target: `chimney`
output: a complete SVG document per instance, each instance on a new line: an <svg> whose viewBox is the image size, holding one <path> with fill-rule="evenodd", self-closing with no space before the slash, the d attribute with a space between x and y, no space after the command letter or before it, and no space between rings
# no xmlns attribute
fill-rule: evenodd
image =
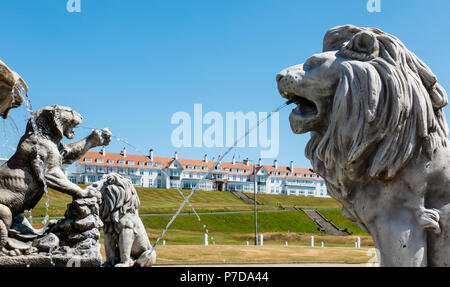
<svg viewBox="0 0 450 287"><path fill-rule="evenodd" d="M244 161L244 162L248 167L249 163L249 159L247 157Z"/></svg>
<svg viewBox="0 0 450 287"><path fill-rule="evenodd" d="M278 164L277 160L274 160L274 165L273 166L276 170L278 168Z"/></svg>
<svg viewBox="0 0 450 287"><path fill-rule="evenodd" d="M232 160L232 164L235 165L236 161L235 160L235 156L233 156Z"/></svg>
<svg viewBox="0 0 450 287"><path fill-rule="evenodd" d="M150 149L149 152L149 157L150 161L153 161L154 157L153 159L154 153L153 149Z"/></svg>
<svg viewBox="0 0 450 287"><path fill-rule="evenodd" d="M126 148L124 147L121 152L120 154L124 157L128 156L127 155Z"/></svg>
<svg viewBox="0 0 450 287"><path fill-rule="evenodd" d="M293 172L294 172L294 163L292 160L290 163L290 171Z"/></svg>
<svg viewBox="0 0 450 287"><path fill-rule="evenodd" d="M175 158L177 161L178 157L178 152L175 152L174 156L174 160Z"/></svg>
<svg viewBox="0 0 450 287"><path fill-rule="evenodd" d="M206 153L204 156L204 162L207 163L208 163L208 157Z"/></svg>
<svg viewBox="0 0 450 287"><path fill-rule="evenodd" d="M106 155L106 148L104 147L103 146L100 152L101 155L104 156Z"/></svg>
<svg viewBox="0 0 450 287"><path fill-rule="evenodd" d="M260 157L258 161L258 166L262 166L262 161Z"/></svg>

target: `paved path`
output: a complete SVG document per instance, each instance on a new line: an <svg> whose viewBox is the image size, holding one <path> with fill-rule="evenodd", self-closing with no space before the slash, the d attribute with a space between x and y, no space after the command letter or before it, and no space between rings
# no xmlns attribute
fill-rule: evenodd
<svg viewBox="0 0 450 287"><path fill-rule="evenodd" d="M235 214L250 213L254 213L254 210L245 210L243 211L226 211L206 212L197 212L198 215L204 215L223 214ZM153 216L172 216L176 214L174 213L155 213L151 214L140 214L138 215L142 217ZM257 212L259 213L264 212L285 212L288 210L258 210ZM178 215L191 215L195 216L195 213L191 212L183 212ZM61 219L65 217L60 216L55 216L53 217L49 217L49 219ZM45 217L33 217L33 219L39 219L41 220Z"/></svg>

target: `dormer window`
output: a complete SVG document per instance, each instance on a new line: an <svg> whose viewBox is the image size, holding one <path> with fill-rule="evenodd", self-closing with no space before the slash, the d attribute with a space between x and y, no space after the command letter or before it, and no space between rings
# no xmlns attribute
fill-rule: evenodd
<svg viewBox="0 0 450 287"><path fill-rule="evenodd" d="M92 158L88 157L86 157L84 161L87 162L92 162Z"/></svg>
<svg viewBox="0 0 450 287"><path fill-rule="evenodd" d="M129 165L134 165L134 161L130 160L128 160L127 163Z"/></svg>
<svg viewBox="0 0 450 287"><path fill-rule="evenodd" d="M103 159L101 158L97 158L96 161L96 163L103 163Z"/></svg>
<svg viewBox="0 0 450 287"><path fill-rule="evenodd" d="M108 164L112 164L115 162L111 159L108 159L107 162Z"/></svg>
<svg viewBox="0 0 450 287"><path fill-rule="evenodd" d="M117 163L120 164L125 164L125 161L123 160L118 160Z"/></svg>

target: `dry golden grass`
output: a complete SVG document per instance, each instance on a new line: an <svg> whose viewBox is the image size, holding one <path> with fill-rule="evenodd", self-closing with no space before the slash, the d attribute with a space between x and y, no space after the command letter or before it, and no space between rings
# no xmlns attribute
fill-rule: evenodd
<svg viewBox="0 0 450 287"><path fill-rule="evenodd" d="M364 247L357 249L353 247L313 247L293 245L289 246L272 245L258 246L222 245L211 245L207 246L199 245L160 245L156 248L158 264L177 263L223 263L224 261L228 263L276 263L299 262L322 262L345 263L361 263L368 262L372 253L368 253L369 247ZM104 260L105 258L104 247L102 244L101 251Z"/></svg>
<svg viewBox="0 0 450 287"><path fill-rule="evenodd" d="M171 245L157 247L157 263L206 263L223 262L224 260L228 263L265 263L308 262L327 262L350 263L360 263L367 262L371 258L367 255L369 248L333 247L282 246L275 246L271 245L265 246L249 246L227 245L211 245L207 246L195 245Z"/></svg>

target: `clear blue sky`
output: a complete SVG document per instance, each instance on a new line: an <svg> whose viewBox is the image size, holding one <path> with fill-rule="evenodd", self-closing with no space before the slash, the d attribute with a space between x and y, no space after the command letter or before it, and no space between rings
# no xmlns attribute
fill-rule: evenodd
<svg viewBox="0 0 450 287"><path fill-rule="evenodd" d="M0 59L23 76L30 88L29 96L35 109L48 105L57 104L69 106L84 115L84 125L98 128L109 127L113 133L127 140L141 150L155 149L155 155L171 156L176 149L182 157L200 158L206 153L213 157L223 152L225 148L175 148L171 145L170 136L175 126L170 124L171 115L179 110L192 114L194 103L202 103L204 112L216 111L225 116L226 112L269 111L283 102L276 90L275 75L285 67L302 62L314 53L321 52L324 33L333 26L347 24L378 27L398 37L414 52L429 65L445 88L450 91L450 33L450 0L437 1L381 0L382 13L367 13L366 0L332 1L266 0L248 1L209 1L82 0L82 13L67 13L65 0L0 0L0 22L1 32ZM278 158L280 164L287 165L291 159L299 166L310 166L303 153L309 135L298 136L291 133L288 121L289 107L280 112L280 152ZM1 128L6 128L1 156L10 155L19 138L8 121ZM25 125L25 110L21 108L11 113L21 134ZM256 159L260 156L258 148L239 148L233 154ZM114 141L108 151L118 152L125 145ZM88 131L78 130L78 139Z"/></svg>

